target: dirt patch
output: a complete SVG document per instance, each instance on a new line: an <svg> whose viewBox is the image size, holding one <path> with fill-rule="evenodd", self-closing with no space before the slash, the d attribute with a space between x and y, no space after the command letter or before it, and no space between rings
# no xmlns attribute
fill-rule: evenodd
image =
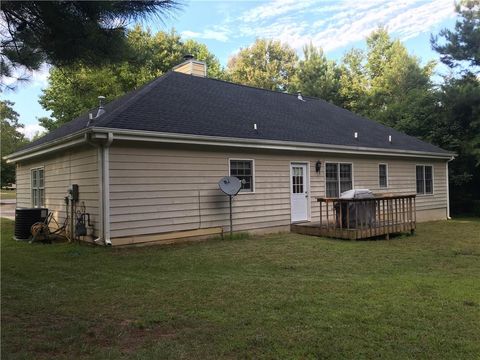
<svg viewBox="0 0 480 360"><path fill-rule="evenodd" d="M23 332L29 340L27 344L12 344L12 349L1 349L11 353L16 353L22 349L36 354L38 359L61 357L78 356L79 358L102 349L116 348L123 354L132 354L147 344L173 338L178 335L179 329L175 329L170 325L159 322L145 323L137 320L129 319L119 320L121 319L102 318L95 321L57 315L45 317L41 316L33 316L37 319L33 320L30 316L27 321L21 316L13 314L2 314L2 322L11 326L28 323L33 325L23 327ZM8 332L8 325L3 333L5 337ZM81 349L76 346L82 344Z"/></svg>
<svg viewBox="0 0 480 360"><path fill-rule="evenodd" d="M90 327L86 334L86 343L94 347L101 347L105 348L114 347L118 347L123 354L127 354L132 353L146 344L152 342L158 341L162 339L173 338L177 337L178 331L167 326L163 326L160 323L148 324L135 320L129 319L125 319L120 321L103 322Z"/></svg>

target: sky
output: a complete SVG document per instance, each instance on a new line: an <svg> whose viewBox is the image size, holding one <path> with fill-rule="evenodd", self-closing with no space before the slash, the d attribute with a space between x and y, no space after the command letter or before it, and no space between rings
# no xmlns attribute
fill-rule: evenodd
<svg viewBox="0 0 480 360"><path fill-rule="evenodd" d="M184 1L184 7L162 22L157 19L144 21L143 26L149 28L153 31L169 31L174 27L185 39L190 38L206 44L211 52L217 56L224 67L227 63L229 58L241 48L249 46L257 38L266 38L279 40L290 45L301 55L303 45L310 43L323 48L330 59L340 59L344 53L353 47L358 48L365 48L365 37L380 26L386 27L392 36L401 40L410 52L420 58L422 63L438 59L438 55L430 49L430 34L437 34L443 28L453 28L455 21L454 0L350 0L328 1L323 0L217 1ZM20 115L20 122L25 124L24 132L29 137L44 129L39 126L37 118L50 115L40 105L38 101L42 88L48 87L48 67L44 66L40 71L32 73L28 83L19 85L15 91L6 91L0 96L15 103L14 108Z"/></svg>

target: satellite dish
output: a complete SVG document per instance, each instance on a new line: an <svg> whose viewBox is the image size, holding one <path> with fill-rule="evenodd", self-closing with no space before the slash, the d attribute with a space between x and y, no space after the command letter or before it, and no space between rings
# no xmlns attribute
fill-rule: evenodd
<svg viewBox="0 0 480 360"><path fill-rule="evenodd" d="M236 177L232 176L225 176L220 180L218 184L221 191L230 196L233 196L237 195L241 188L242 184L240 180Z"/></svg>
<svg viewBox="0 0 480 360"><path fill-rule="evenodd" d="M231 176L224 176L218 183L220 190L229 196L230 221L230 237L232 238L233 230L233 226L232 205L232 198L237 195L241 188L242 183L237 177Z"/></svg>

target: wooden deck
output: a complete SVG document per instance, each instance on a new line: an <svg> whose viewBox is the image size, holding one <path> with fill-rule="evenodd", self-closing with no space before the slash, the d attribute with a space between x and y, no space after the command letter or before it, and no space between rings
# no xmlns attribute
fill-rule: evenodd
<svg viewBox="0 0 480 360"><path fill-rule="evenodd" d="M320 219L316 222L310 222L291 224L291 231L300 234L329 237L353 240L357 240L375 237L384 236L388 239L390 234L401 233L414 233L416 226L415 205L415 195L404 195L400 196L378 196L373 199L354 199L348 200L336 198L316 198L320 205Z"/></svg>

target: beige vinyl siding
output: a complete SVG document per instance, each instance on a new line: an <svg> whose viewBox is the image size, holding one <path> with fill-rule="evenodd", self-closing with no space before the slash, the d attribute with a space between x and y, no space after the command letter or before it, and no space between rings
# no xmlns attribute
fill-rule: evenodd
<svg viewBox="0 0 480 360"><path fill-rule="evenodd" d="M445 165L445 161L441 160L436 160L416 158L407 158L401 159L393 157L391 158L371 156L369 157L336 157L328 155L317 158L322 162L321 172L320 176L315 173L315 162L311 161L312 205L312 215L314 219L319 219L319 207L315 197L325 195L325 161L330 162L345 162L353 164L353 187L359 189L370 189L376 194L416 194L416 177L415 168L417 164L421 164L432 165L434 170L434 190L433 195L417 195L416 202L417 213L422 212L421 220L446 219L447 195ZM388 188L381 188L379 184L378 166L381 163L388 164ZM437 216L440 212L444 215L441 217ZM431 216L427 213L431 212Z"/></svg>
<svg viewBox="0 0 480 360"><path fill-rule="evenodd" d="M340 157L324 154L281 152L247 152L199 147L181 148L177 146L148 145L144 143L114 143L110 149L110 176L111 238L222 226L228 231L229 223L228 198L218 188L217 184L221 177L228 175L229 158L255 160L254 193L242 192L234 200L234 231L249 231L290 225L290 162L308 162L310 171L310 219L316 221L319 216L319 206L314 197L324 196L325 184L325 161L353 163L353 184L355 188L369 188L375 192L387 193L415 193L415 164L422 163L434 165L434 195L418 196L417 205L418 210L438 209L446 213L445 162L413 159L390 159L375 157ZM388 163L389 175L388 189L380 188L378 182L378 166L379 162ZM315 163L319 159L322 163L320 175L315 172Z"/></svg>
<svg viewBox="0 0 480 360"><path fill-rule="evenodd" d="M422 159L410 160L392 160L388 161L388 188L380 188L378 182L378 165L366 160L360 162L361 166L355 176L355 186L358 188L369 188L375 192L393 194L411 193L416 194L416 176L415 169L417 164L432 165L434 173L433 190L433 194L417 195L416 202L417 211L436 209L440 208L445 209L445 217L446 215L446 198L447 194L446 187L445 161L434 161ZM371 173L376 173L374 177L370 176Z"/></svg>
<svg viewBox="0 0 480 360"><path fill-rule="evenodd" d="M205 64L193 62L192 65L192 75L201 76L201 77L205 77L206 66Z"/></svg>
<svg viewBox="0 0 480 360"><path fill-rule="evenodd" d="M91 220L94 227L95 234L99 234L99 180L97 150L90 146L88 147L79 147L20 162L16 164L17 187L17 207L32 207L31 192L31 168L44 167L45 207L52 211L56 220L62 225L66 215L64 199L71 184L78 184L80 200L77 206L77 210L84 201L86 207L86 211L91 214Z"/></svg>
<svg viewBox="0 0 480 360"><path fill-rule="evenodd" d="M206 66L205 64L201 62L192 61L188 61L184 63L175 68L174 71L190 75L205 77L206 75Z"/></svg>

